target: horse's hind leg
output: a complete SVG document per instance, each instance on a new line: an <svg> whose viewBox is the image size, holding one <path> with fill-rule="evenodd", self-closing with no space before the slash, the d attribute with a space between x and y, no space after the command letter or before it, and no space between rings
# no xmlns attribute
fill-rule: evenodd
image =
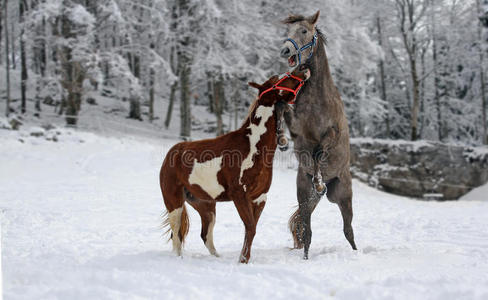
<svg viewBox="0 0 488 300"><path fill-rule="evenodd" d="M353 219L352 202L352 194L351 177L349 173L345 174L347 175L341 178L337 178L328 184L328 191L327 196L330 201L337 204L339 207L342 215L343 221L343 231L346 238L350 244L353 250L357 250L357 248L354 239L354 234L353 229L351 224Z"/></svg>
<svg viewBox="0 0 488 300"><path fill-rule="evenodd" d="M303 168L299 167L297 178L297 196L299 204L299 208L298 212L294 214L295 218L294 220L290 219L290 225L294 221L295 226L290 226L290 229L294 227L297 231L292 234L296 235L293 239L304 245L304 259L308 259L308 255L312 237L311 222L311 215L320 200L320 196L315 191L311 177Z"/></svg>
<svg viewBox="0 0 488 300"><path fill-rule="evenodd" d="M203 201L190 196L186 198L191 206L197 210L201 218L202 227L201 230L201 237L210 254L217 257L219 256L215 248L213 238L213 231L215 223L216 217L216 203L209 201Z"/></svg>

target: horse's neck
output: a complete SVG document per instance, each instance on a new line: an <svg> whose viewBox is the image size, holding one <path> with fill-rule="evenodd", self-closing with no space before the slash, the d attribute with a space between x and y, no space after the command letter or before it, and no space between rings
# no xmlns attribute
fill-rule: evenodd
<svg viewBox="0 0 488 300"><path fill-rule="evenodd" d="M265 139L267 141L259 143L260 147L269 147L269 144L273 142L276 135L276 120L274 110L275 112L274 106L268 106L260 105L258 99L247 118L244 122L240 129L243 133L244 132L250 129L252 138L256 138L260 140Z"/></svg>
<svg viewBox="0 0 488 300"><path fill-rule="evenodd" d="M326 93L336 93L336 88L331 74L330 67L325 49L325 46L321 40L317 45L317 49L315 50L314 54L311 59L312 60L310 65L312 74L316 74L317 75L312 75L311 80L312 84L317 88L324 89Z"/></svg>

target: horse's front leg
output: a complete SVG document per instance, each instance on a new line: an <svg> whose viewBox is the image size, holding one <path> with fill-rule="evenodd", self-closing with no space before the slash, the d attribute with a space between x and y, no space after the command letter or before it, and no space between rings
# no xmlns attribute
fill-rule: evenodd
<svg viewBox="0 0 488 300"><path fill-rule="evenodd" d="M252 203L247 201L243 199L239 201L233 201L241 218L244 224L245 228L245 236L239 260L242 263L248 263L251 253L251 248L252 244L256 231L256 225L257 221L254 215L254 209ZM258 216L259 219L260 212Z"/></svg>
<svg viewBox="0 0 488 300"><path fill-rule="evenodd" d="M327 191L327 187L323 181L321 169L324 165L326 161L327 157L326 158L326 153L323 149L322 145L318 145L315 150L314 148L313 157L313 164L314 174L312 179L313 185L317 193L321 198Z"/></svg>
<svg viewBox="0 0 488 300"><path fill-rule="evenodd" d="M286 137L284 124L286 120L285 118L285 114L289 114L291 110L287 103L283 102L279 102L276 106L277 122L277 141L278 147L280 151L284 151L288 150L289 144L288 138ZM291 121L292 116L288 116L287 118Z"/></svg>
<svg viewBox="0 0 488 300"><path fill-rule="evenodd" d="M285 134L284 123L283 116L279 116L277 122L277 141L278 147L280 151L284 151L288 150L289 146L289 141Z"/></svg>

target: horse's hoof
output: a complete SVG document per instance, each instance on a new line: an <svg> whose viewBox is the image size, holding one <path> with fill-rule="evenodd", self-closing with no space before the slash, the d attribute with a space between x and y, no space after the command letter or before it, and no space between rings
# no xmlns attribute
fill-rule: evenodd
<svg viewBox="0 0 488 300"><path fill-rule="evenodd" d="M320 197L324 196L327 192L327 186L323 183L315 183L315 180L313 184L315 190Z"/></svg>
<svg viewBox="0 0 488 300"><path fill-rule="evenodd" d="M289 144L288 138L287 138L284 136L279 136L277 141L278 147L282 152L288 150Z"/></svg>
<svg viewBox="0 0 488 300"><path fill-rule="evenodd" d="M240 258L239 262L243 264L248 264L249 259L244 256L241 255Z"/></svg>
<svg viewBox="0 0 488 300"><path fill-rule="evenodd" d="M308 260L308 254L304 254L303 259L304 260Z"/></svg>

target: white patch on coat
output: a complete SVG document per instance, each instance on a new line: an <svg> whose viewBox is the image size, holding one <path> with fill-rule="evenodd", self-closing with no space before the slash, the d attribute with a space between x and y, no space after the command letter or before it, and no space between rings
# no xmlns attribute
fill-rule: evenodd
<svg viewBox="0 0 488 300"><path fill-rule="evenodd" d="M182 250L182 245L181 241L179 237L179 233L181 225L181 216L183 211L183 207L179 207L181 208L176 209L169 213L168 218L171 230L172 230L172 237L173 251L175 251L178 256L181 256Z"/></svg>
<svg viewBox="0 0 488 300"><path fill-rule="evenodd" d="M189 177L189 183L198 185L209 195L215 200L225 189L218 181L217 175L221 168L222 161L222 157L217 157L213 159L199 164L195 158L194 165L191 173Z"/></svg>
<svg viewBox="0 0 488 300"><path fill-rule="evenodd" d="M215 223L215 214L212 213L212 219L210 223L209 224L207 231L205 245L209 251L211 255L213 255L217 257L219 257L219 256L215 248L213 240L213 231Z"/></svg>
<svg viewBox="0 0 488 300"><path fill-rule="evenodd" d="M258 205L262 203L262 202L266 202L267 200L267 195L268 194L264 193L259 196L259 197L254 200L253 199L253 203L257 204Z"/></svg>
<svg viewBox="0 0 488 300"><path fill-rule="evenodd" d="M249 137L250 149L249 153L242 163L240 172L239 183L242 184L242 179L244 171L253 167L253 159L254 155L258 153L257 146L261 136L266 133L267 129L265 125L268 120L273 114L274 106L266 107L268 106L259 106L256 110L254 118L260 118L259 124L255 124L251 123L248 127L252 132L247 136Z"/></svg>

